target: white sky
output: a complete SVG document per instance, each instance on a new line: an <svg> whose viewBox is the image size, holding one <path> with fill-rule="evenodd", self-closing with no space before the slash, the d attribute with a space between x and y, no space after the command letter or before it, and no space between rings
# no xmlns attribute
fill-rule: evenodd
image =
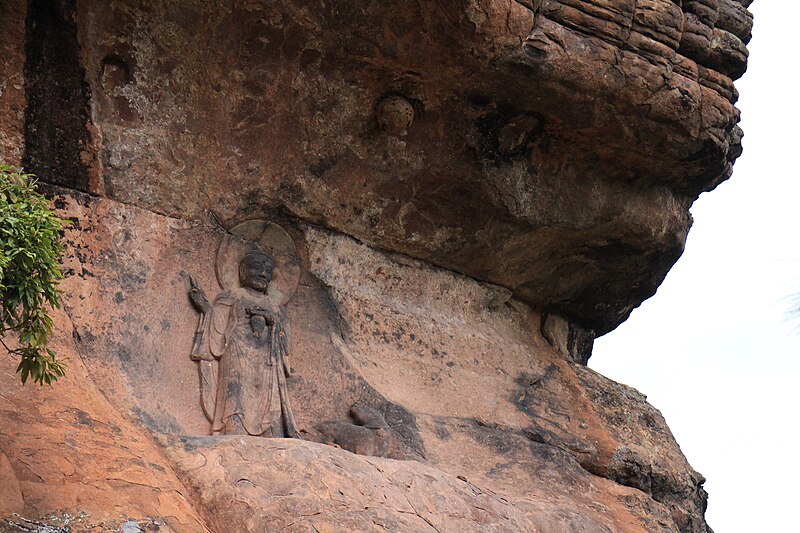
<svg viewBox="0 0 800 533"><path fill-rule="evenodd" d="M800 18L800 1L757 0L751 7L756 19L748 72L738 83L745 152L735 166L734 176L711 193L702 195L692 208L695 222L684 254L654 297L643 304L623 326L597 341L590 366L601 373L640 390L661 410L692 466L708 478L706 488L710 494L707 520L716 533L800 532L800 521L797 517L800 470L800 316L790 319L790 295L800 293L800 158L798 71L797 22Z"/></svg>

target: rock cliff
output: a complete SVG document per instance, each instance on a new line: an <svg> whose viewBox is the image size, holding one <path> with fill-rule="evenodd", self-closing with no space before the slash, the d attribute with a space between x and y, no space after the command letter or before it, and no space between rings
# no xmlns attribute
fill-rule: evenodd
<svg viewBox="0 0 800 533"><path fill-rule="evenodd" d="M594 337L611 330L656 289L683 250L693 199L726 179L741 150L734 80L745 71L752 20L744 0L630 0L230 1L5 0L0 7L5 37L0 46L0 159L37 173L62 216L68 218L65 296L53 348L70 359L69 376L50 389L22 388L10 359L0 359L0 515L9 529L47 523L82 531L375 531L706 532L704 479L687 463L661 415L636 391L585 368ZM289 335L286 385L300 439L274 439L245 435L213 435L202 405L196 349L202 325L186 294L194 282L212 297L226 288L219 267L227 252L222 243L246 237L243 222L257 219L281 228L293 266L278 262L272 284L282 287Z"/></svg>

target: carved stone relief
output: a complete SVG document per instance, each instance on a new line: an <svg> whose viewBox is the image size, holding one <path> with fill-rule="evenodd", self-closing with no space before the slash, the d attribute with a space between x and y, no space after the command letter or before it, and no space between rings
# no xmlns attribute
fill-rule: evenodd
<svg viewBox="0 0 800 533"><path fill-rule="evenodd" d="M412 459L416 458L403 444L394 429L389 425L381 412L374 408L362 403L358 402L351 406L349 413L352 421L329 420L315 426L321 437L321 442L333 445L357 454L370 456L385 457L396 459Z"/></svg>
<svg viewBox="0 0 800 533"><path fill-rule="evenodd" d="M293 372L289 363L290 343L290 328L285 306L295 291L299 278L299 266L293 241L280 226L261 220L251 220L235 226L219 245L216 263L217 279L222 290L211 303L194 279L190 278L189 297L199 316L190 358L197 362L200 376L201 402L204 413L211 424L211 435L237 434L254 436L299 438L290 404L287 382Z"/></svg>

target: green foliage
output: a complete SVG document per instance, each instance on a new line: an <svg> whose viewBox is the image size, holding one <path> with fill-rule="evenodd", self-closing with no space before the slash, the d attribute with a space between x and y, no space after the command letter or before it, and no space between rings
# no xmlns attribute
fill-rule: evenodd
<svg viewBox="0 0 800 533"><path fill-rule="evenodd" d="M21 358L17 370L24 385L29 377L39 384L51 383L64 375L64 365L46 345L52 331L52 320L48 311L59 306L60 292L57 287L58 281L63 277L60 266L60 260L63 250L59 233L65 223L53 213L48 200L36 191L34 176L23 173L15 167L0 164L0 342L12 355ZM17 334L16 347L10 348L3 339L9 332Z"/></svg>

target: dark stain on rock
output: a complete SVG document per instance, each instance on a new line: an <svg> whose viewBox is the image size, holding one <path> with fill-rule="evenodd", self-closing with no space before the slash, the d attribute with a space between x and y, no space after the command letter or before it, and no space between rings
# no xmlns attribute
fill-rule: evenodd
<svg viewBox="0 0 800 533"><path fill-rule="evenodd" d="M375 406L383 415L389 426L397 432L409 447L423 458L426 457L425 447L419 433L419 429L417 425L415 416L404 407L384 399L382 403Z"/></svg>
<svg viewBox="0 0 800 533"><path fill-rule="evenodd" d="M442 440L450 440L451 436L451 433L446 424L442 421L438 419L434 421L434 432L437 437Z"/></svg>
<svg viewBox="0 0 800 533"><path fill-rule="evenodd" d="M309 168L312 173L316 178L320 179L331 169L335 166L338 160L337 158L330 157L324 158L318 160L309 167Z"/></svg>
<svg viewBox="0 0 800 533"><path fill-rule="evenodd" d="M172 417L164 412L154 413L150 413L137 406L132 409L132 414L145 426L149 429L159 433L170 434L179 434L183 432L182 428L178 422Z"/></svg>
<svg viewBox="0 0 800 533"><path fill-rule="evenodd" d="M74 409L73 411L79 424L89 426L93 426L94 422L90 415L84 411L79 409Z"/></svg>
<svg viewBox="0 0 800 533"><path fill-rule="evenodd" d="M233 382L233 381L228 383L227 391L229 395L239 395L241 391L241 388L239 383L237 382Z"/></svg>
<svg viewBox="0 0 800 533"><path fill-rule="evenodd" d="M160 465L152 463L147 463L147 466L165 475L166 471L166 470Z"/></svg>
<svg viewBox="0 0 800 533"><path fill-rule="evenodd" d="M515 380L517 387L512 393L510 400L513 405L520 411L530 416L532 413L532 408L536 403L536 389L540 387L558 371L556 365L550 365L543 374L539 375L524 372L519 375Z"/></svg>
<svg viewBox="0 0 800 533"><path fill-rule="evenodd" d="M117 352L117 355L119 359L126 363L131 363L132 357L130 351L126 346L120 346Z"/></svg>
<svg viewBox="0 0 800 533"><path fill-rule="evenodd" d="M96 335L94 335L90 329L86 328L84 328L80 333L79 337L82 341L91 342L95 341L97 339Z"/></svg>
<svg viewBox="0 0 800 533"><path fill-rule="evenodd" d="M25 90L27 101L25 121L25 150L23 166L44 181L84 191L88 188L89 176L84 161L91 144L90 134L86 126L90 121L89 106L89 89L80 59L75 18L76 0L29 0L26 24L26 37Z"/></svg>
<svg viewBox="0 0 800 533"><path fill-rule="evenodd" d="M509 437L509 433L483 421L477 420L465 420L467 432L476 442L493 449L498 453L505 456L513 453L519 450L519 443Z"/></svg>

